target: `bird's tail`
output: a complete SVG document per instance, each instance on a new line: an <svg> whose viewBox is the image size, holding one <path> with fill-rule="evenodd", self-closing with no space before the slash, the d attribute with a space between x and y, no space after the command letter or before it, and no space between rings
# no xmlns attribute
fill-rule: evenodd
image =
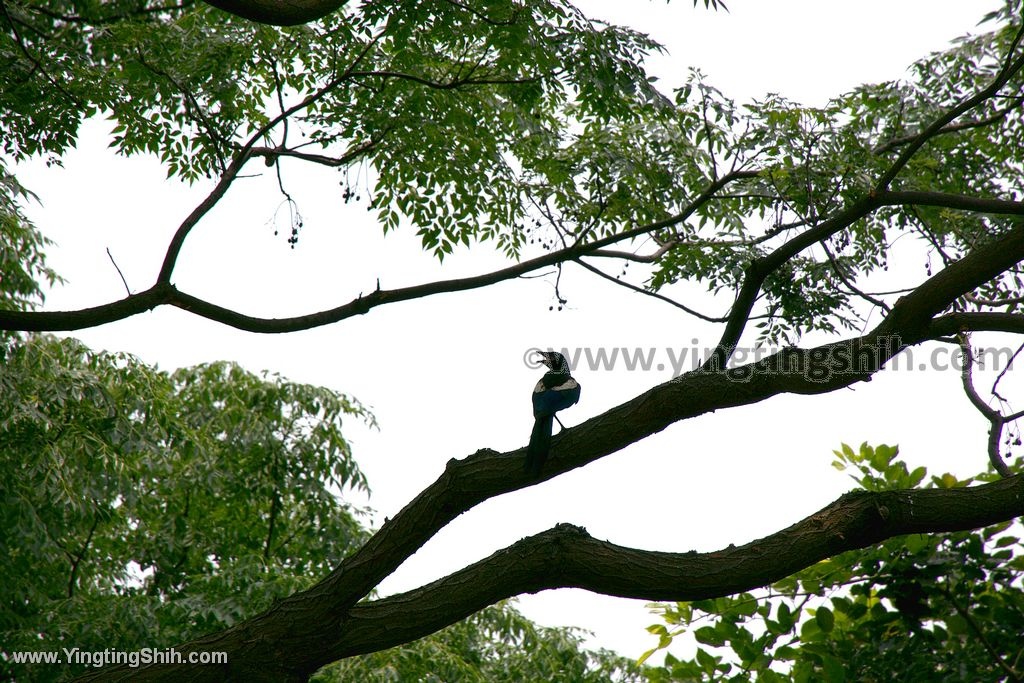
<svg viewBox="0 0 1024 683"><path fill-rule="evenodd" d="M527 453L525 461L524 468L528 475L534 478L538 477L549 452L554 419L550 415L536 418L527 449Z"/></svg>

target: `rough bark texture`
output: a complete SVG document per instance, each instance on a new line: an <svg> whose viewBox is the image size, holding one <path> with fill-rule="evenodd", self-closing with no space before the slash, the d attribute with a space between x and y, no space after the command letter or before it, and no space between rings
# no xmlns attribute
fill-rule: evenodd
<svg viewBox="0 0 1024 683"><path fill-rule="evenodd" d="M894 536L971 529L1024 515L1024 477L1016 476L990 484L968 488L850 493L791 527L744 545L707 553L670 553L632 549L592 538L584 529L566 523L521 541L455 573L410 592L345 608L332 607L332 597L324 594L324 584L284 600L268 612L227 631L180 647L179 651L228 651L228 666L153 667L141 670L107 669L92 673L80 680L191 681L303 680L319 667L337 659L398 645L434 632L506 597L558 587L576 587L610 595L653 600L694 600L735 593L771 583L823 559L848 550L862 548ZM513 477L520 463L493 453L470 458Z"/></svg>
<svg viewBox="0 0 1024 683"><path fill-rule="evenodd" d="M826 557L902 534L963 530L1014 518L1024 513L1024 480L1018 477L974 488L848 495L796 525L753 543L706 554L680 554L635 550L595 540L567 524L519 542L471 566L412 592L359 604L372 589L449 522L485 499L534 484L522 471L523 448L505 455L484 449L462 460L450 460L444 472L321 583L226 631L183 645L181 650L228 651L230 664L225 667L156 667L140 671L103 669L85 680L115 680L127 673L135 680L245 680L269 672L279 680L299 680L337 658L382 649L432 633L504 597L556 587L579 587L607 594L657 600L684 600L728 594L770 583ZM695 371L655 387L636 398L555 436L542 479L582 466L682 420L727 407L752 404L781 393L818 394L870 379L891 356L953 322L984 324L988 318L935 318L952 300L1024 259L1024 229L1022 225L945 268L898 302L880 325L864 336L812 349L788 349L751 365L725 371Z"/></svg>
<svg viewBox="0 0 1024 683"><path fill-rule="evenodd" d="M323 17L335 11L345 4L345 0L207 0L208 4L237 16L263 24L285 26L303 24Z"/></svg>

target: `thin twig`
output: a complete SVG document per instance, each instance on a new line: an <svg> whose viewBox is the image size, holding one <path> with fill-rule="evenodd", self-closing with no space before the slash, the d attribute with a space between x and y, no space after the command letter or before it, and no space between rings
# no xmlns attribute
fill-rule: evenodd
<svg viewBox="0 0 1024 683"><path fill-rule="evenodd" d="M85 557L99 523L100 516L98 510L94 512L93 521L87 536L80 550L74 558L69 576L67 592L69 599L73 597L79 570L82 561ZM93 502L98 508L98 503L94 500Z"/></svg>
<svg viewBox="0 0 1024 683"><path fill-rule="evenodd" d="M946 134L987 126L1006 118L1009 113L1018 108L1024 103L1024 98L1018 97L1013 99L1013 104L998 110L990 116L981 119L965 121L960 123L948 125L935 133L935 137ZM915 139L918 135L907 135L892 139L874 148L872 152L879 155L911 142Z"/></svg>
<svg viewBox="0 0 1024 683"><path fill-rule="evenodd" d="M963 607L958 602L948 588L943 587L942 592L946 598L952 605L957 613L961 616L975 634L985 649L989 654L1012 681L1021 681L1021 675L1010 666L1002 657L991 643L973 616Z"/></svg>
<svg viewBox="0 0 1024 683"><path fill-rule="evenodd" d="M887 312L892 309L885 302L857 288L847 277L844 273L837 260L828 247L824 240L820 243L833 268L833 270L842 282L855 294L863 299Z"/></svg>
<svg viewBox="0 0 1024 683"><path fill-rule="evenodd" d="M1016 297L1012 297L1000 300L982 298L968 292L964 297L968 302L981 306L996 307L1013 306L1019 304L1024 303L1024 296Z"/></svg>
<svg viewBox="0 0 1024 683"><path fill-rule="evenodd" d="M252 147L277 125L295 113L312 105L325 97L334 89L346 81L354 69L370 50L384 36L382 31L366 44L344 72L301 101L279 114L259 128L236 153L212 191L186 218L179 226L171 240L157 277L157 286L168 284L179 254L186 238L195 226L221 199L230 187L249 158Z"/></svg>
<svg viewBox="0 0 1024 683"><path fill-rule="evenodd" d="M1012 474L1004 461L1000 449L1000 440L1006 420L1002 414L985 403L975 389L972 378L974 361L970 346L970 334L965 332L959 335L959 343L963 358L962 382L965 391L970 401L975 407L990 423L988 446L989 459L995 470L1003 477L1008 477Z"/></svg>
<svg viewBox="0 0 1024 683"><path fill-rule="evenodd" d="M613 277L580 259L573 260L581 266L599 276L607 280L637 293L643 294L667 303L693 316L708 322L723 322L727 319L724 317L715 318L701 313L656 292L653 292Z"/></svg>
<svg viewBox="0 0 1024 683"><path fill-rule="evenodd" d="M114 259L108 246L106 250L108 257L115 268L120 277L128 295L129 296L133 295L121 270Z"/></svg>
<svg viewBox="0 0 1024 683"><path fill-rule="evenodd" d="M1014 353L1006 366L1002 369L993 383L991 390L992 394L1005 403L1009 403L998 393L997 389L998 385L1012 366L1013 362L1022 351L1024 351L1024 344L1021 344Z"/></svg>

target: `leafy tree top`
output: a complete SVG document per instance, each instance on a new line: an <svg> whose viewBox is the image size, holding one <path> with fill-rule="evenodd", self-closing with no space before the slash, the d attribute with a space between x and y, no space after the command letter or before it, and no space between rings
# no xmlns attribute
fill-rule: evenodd
<svg viewBox="0 0 1024 683"><path fill-rule="evenodd" d="M5 680L57 681L88 672L87 662L16 663L14 652L138 652L141 648L163 649L213 630L224 629L267 608L296 590L308 587L368 537L363 511L349 502L350 492L366 485L342 431L343 422L374 419L358 401L323 388L294 383L270 374L257 376L229 363L213 363L167 373L146 366L129 355L92 352L77 342L38 335L5 344L0 382L0 474L5 483L0 508L6 550L0 558L0 676ZM518 680L584 681L639 680L635 664L609 652L587 652L573 629L542 629L503 602L416 644L348 660L320 671L316 681L428 680L433 676L465 681Z"/></svg>
<svg viewBox="0 0 1024 683"><path fill-rule="evenodd" d="M815 564L761 591L700 601L655 605L655 609L664 621L647 629L659 638L657 647L644 654L643 661L659 649L670 648L663 665L646 669L650 681L756 680L762 682L873 680L916 681L927 680L1020 680L1023 653L1018 636L1024 624L1024 594L1021 584L1024 562L1019 524L1004 522L983 529L935 534L918 534L889 540L870 550L844 553ZM851 474L863 491L895 491L922 484L928 473L923 466L910 471L893 446L862 444L856 451L844 443L832 465ZM924 487L950 489L971 484L947 473L931 477ZM697 647L692 657L678 657L673 642L686 634L692 635ZM980 480L993 480L992 471L979 475Z"/></svg>
<svg viewBox="0 0 1024 683"><path fill-rule="evenodd" d="M176 231L153 288L79 316L0 312L0 324L12 329L66 329L109 321L168 302L246 330L287 331L330 323L388 303L486 285L571 260L604 276L590 256L651 264L646 289L655 293L685 279L736 297L727 314L679 307L709 321L731 322L722 337L724 355L755 319L759 341L793 342L810 329L836 333L860 326L861 301L887 311L897 297L870 283L890 263L895 238L908 234L947 264L974 246L1008 232L1020 220L1022 103L1019 1L1011 0L986 18L987 30L916 62L907 80L862 86L814 108L775 95L740 106L695 71L671 97L658 91L641 64L657 43L632 30L588 18L568 2L498 0L480 3L435 0L420 3L352 2L312 23L285 28L255 24L201 4L142 6L112 2L92 5L21 2L5 3L0 100L5 164L42 154L58 164L85 116L104 115L116 122L112 144L121 154L156 153L175 178L213 181L212 189ZM383 230L415 229L425 249L442 258L459 246L490 239L511 258L534 255L527 243L538 238L548 253L479 277L378 292L315 314L274 321L241 315L179 292L171 284L178 255L190 232L254 163L275 166L285 188L284 160L335 168L344 174L343 200L366 193ZM1018 298L1017 269L1010 269L949 306L955 311ZM9 170L2 170L7 207L20 190Z"/></svg>
<svg viewBox="0 0 1024 683"><path fill-rule="evenodd" d="M276 29L235 18L202 4L141 7L136 3L5 3L6 32L0 36L5 63L0 83L3 151L13 162L39 153L57 158L74 144L81 119L100 114L116 121L113 144L121 154L154 153L166 162L168 174L190 181L224 177L234 165L255 154L271 161L283 156L344 168L364 164L373 169L373 202L385 229L397 228L401 216L413 222L427 247L440 256L475 238L495 238L510 254L521 246L521 233L514 228L524 215L523 174L537 172L579 124L635 117L634 108L661 100L646 79L639 60L657 45L634 31L591 21L567 1L522 2L352 3L310 25Z"/></svg>

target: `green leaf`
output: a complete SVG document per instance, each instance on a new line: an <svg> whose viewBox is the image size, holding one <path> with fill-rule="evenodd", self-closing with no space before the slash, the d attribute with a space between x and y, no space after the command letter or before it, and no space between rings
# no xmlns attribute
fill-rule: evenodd
<svg viewBox="0 0 1024 683"><path fill-rule="evenodd" d="M824 655L822 658L822 667L824 674L824 679L830 682L839 683L843 683L846 679L846 668L841 660L831 655Z"/></svg>
<svg viewBox="0 0 1024 683"><path fill-rule="evenodd" d="M717 646L723 646L726 642L725 638L717 627L708 626L704 626L694 630L694 636L698 642L706 645Z"/></svg>
<svg viewBox="0 0 1024 683"><path fill-rule="evenodd" d="M715 673L720 658L715 657L711 655L702 648L697 648L696 653L696 658L698 663L705 672L710 675Z"/></svg>
<svg viewBox="0 0 1024 683"><path fill-rule="evenodd" d="M926 467L919 466L910 473L908 487L916 487L923 481L927 473Z"/></svg>
<svg viewBox="0 0 1024 683"><path fill-rule="evenodd" d="M814 616L818 626L823 633L828 633L832 631L835 619L832 611L828 607L822 606L816 609L816 611Z"/></svg>

